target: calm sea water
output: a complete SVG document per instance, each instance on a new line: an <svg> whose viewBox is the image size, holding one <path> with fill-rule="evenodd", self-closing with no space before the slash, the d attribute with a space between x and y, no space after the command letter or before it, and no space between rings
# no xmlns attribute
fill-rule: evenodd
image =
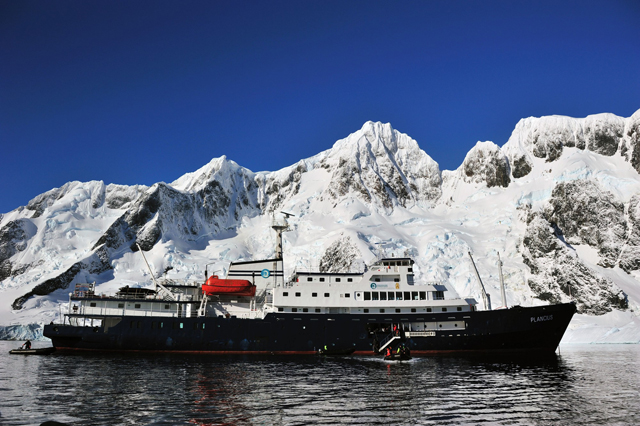
<svg viewBox="0 0 640 426"><path fill-rule="evenodd" d="M640 425L640 345L584 346L563 346L560 354L547 359L519 360L456 356L419 358L404 363L389 363L373 357L324 358L312 356L229 356L113 354L26 356L8 355L8 351L21 343L1 341L0 347L0 425L36 425L52 420L74 425L395 425ZM46 345L37 341L35 347Z"/></svg>

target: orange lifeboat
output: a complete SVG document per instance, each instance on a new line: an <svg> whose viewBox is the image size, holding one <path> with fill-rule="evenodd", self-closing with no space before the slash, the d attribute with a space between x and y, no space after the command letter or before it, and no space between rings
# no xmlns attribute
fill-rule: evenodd
<svg viewBox="0 0 640 426"><path fill-rule="evenodd" d="M245 296L251 297L255 296L256 288L257 287L247 280L221 279L216 275L213 275L208 278L206 282L202 287L203 293L208 296L217 295L222 295Z"/></svg>

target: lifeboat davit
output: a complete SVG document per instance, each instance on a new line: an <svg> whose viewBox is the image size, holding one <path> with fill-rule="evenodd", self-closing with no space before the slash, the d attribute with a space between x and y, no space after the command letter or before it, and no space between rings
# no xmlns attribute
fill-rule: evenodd
<svg viewBox="0 0 640 426"><path fill-rule="evenodd" d="M227 279L220 279L216 274L207 279L206 283L202 287L203 293L208 296L217 295L222 295L245 296L251 297L255 296L256 286L247 280Z"/></svg>

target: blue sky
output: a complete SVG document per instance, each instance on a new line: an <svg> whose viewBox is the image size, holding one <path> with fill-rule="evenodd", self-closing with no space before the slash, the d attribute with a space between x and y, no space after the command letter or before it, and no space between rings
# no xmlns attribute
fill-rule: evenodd
<svg viewBox="0 0 640 426"><path fill-rule="evenodd" d="M72 180L149 185L159 181L169 182L223 155L254 171L277 170L330 148L334 142L359 129L368 120L390 122L394 128L411 136L444 170L456 169L477 140L491 140L502 146L520 118L556 114L580 117L605 111L627 117L640 108L640 2L634 1L235 1L0 1L0 213L11 211L43 192Z"/></svg>

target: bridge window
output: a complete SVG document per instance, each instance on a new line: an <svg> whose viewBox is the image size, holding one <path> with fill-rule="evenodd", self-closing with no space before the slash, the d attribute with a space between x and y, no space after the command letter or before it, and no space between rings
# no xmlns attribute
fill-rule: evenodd
<svg viewBox="0 0 640 426"><path fill-rule="evenodd" d="M434 291L433 294L433 300L444 300L444 291Z"/></svg>
<svg viewBox="0 0 640 426"><path fill-rule="evenodd" d="M394 280L394 282L400 282L400 278L399 277L395 277Z"/></svg>
<svg viewBox="0 0 640 426"><path fill-rule="evenodd" d="M387 295L386 292L380 292L380 300L385 300L387 299Z"/></svg>
<svg viewBox="0 0 640 426"><path fill-rule="evenodd" d="M388 292L388 300L391 301L395 300L395 293L393 292Z"/></svg>
<svg viewBox="0 0 640 426"><path fill-rule="evenodd" d="M402 295L403 296L402 292L396 292L396 300L403 300L403 299Z"/></svg>
<svg viewBox="0 0 640 426"><path fill-rule="evenodd" d="M371 300L371 292L364 292L364 299L365 301L370 300Z"/></svg>
<svg viewBox="0 0 640 426"><path fill-rule="evenodd" d="M426 300L426 292L422 291L420 292L419 293L420 300Z"/></svg>
<svg viewBox="0 0 640 426"><path fill-rule="evenodd" d="M374 281L376 282L380 282L380 278L375 278Z"/></svg>
<svg viewBox="0 0 640 426"><path fill-rule="evenodd" d="M409 262L407 261L402 261L402 266L408 266L409 264Z"/></svg>
<svg viewBox="0 0 640 426"><path fill-rule="evenodd" d="M412 296L412 300L419 300L418 296L418 292L412 292L411 295Z"/></svg>
<svg viewBox="0 0 640 426"><path fill-rule="evenodd" d="M372 292L372 300L376 301L379 300L379 293L377 292Z"/></svg>
<svg viewBox="0 0 640 426"><path fill-rule="evenodd" d="M411 297L411 293L409 292L404 292L404 300L412 300Z"/></svg>

